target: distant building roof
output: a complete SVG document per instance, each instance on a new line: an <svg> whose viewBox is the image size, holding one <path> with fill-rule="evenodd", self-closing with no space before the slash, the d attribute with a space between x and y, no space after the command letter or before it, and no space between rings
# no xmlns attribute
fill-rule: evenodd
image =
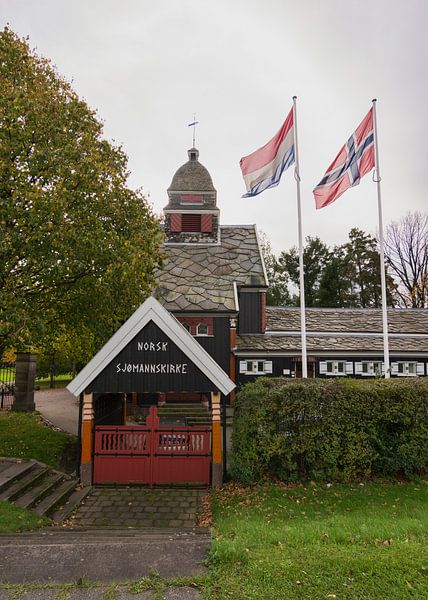
<svg viewBox="0 0 428 600"><path fill-rule="evenodd" d="M328 352L383 352L382 313L381 309L344 309L306 308L307 353ZM266 335L242 335L237 337L237 351L249 351L292 352L301 350L300 325L300 309L285 307L267 307ZM406 353L411 352L428 353L428 310L420 309L388 309L388 327L390 352L395 353Z"/></svg>
<svg viewBox="0 0 428 600"><path fill-rule="evenodd" d="M238 225L236 226L221 226L220 241L218 245L205 246L201 245L179 245L165 244L163 248L165 258L163 270L157 273L158 286L154 294L168 311L225 311L232 312L237 310L234 285L262 287L267 285L262 257L257 237L256 227L252 225Z"/></svg>
<svg viewBox="0 0 428 600"><path fill-rule="evenodd" d="M382 334L372 335L345 335L339 336L333 333L322 336L307 334L307 353L327 352L334 353L353 352L357 353L366 352L383 352L383 341ZM266 335L245 335L237 336L237 350L241 352L251 352L256 351L262 354L267 351L272 352L299 352L301 348L301 340L300 335ZM389 335L389 341L390 353L406 353L411 352L428 353L428 335L421 337L396 337Z"/></svg>
<svg viewBox="0 0 428 600"><path fill-rule="evenodd" d="M324 308L306 308L306 328L308 332L382 332L382 309L354 309ZM388 309L388 333L409 333L428 334L428 309ZM267 319L266 330L271 331L300 331L300 309L288 307L267 307Z"/></svg>

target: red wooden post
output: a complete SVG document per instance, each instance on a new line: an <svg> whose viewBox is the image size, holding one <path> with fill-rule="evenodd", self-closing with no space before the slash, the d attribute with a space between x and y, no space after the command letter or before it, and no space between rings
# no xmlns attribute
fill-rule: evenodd
<svg viewBox="0 0 428 600"><path fill-rule="evenodd" d="M150 476L150 487L153 487L154 483L154 469L155 455L156 453L158 440L157 439L157 433L155 430L159 428L160 422L156 406L150 406L148 416L146 420L147 427L149 428L150 444L150 466L149 470Z"/></svg>

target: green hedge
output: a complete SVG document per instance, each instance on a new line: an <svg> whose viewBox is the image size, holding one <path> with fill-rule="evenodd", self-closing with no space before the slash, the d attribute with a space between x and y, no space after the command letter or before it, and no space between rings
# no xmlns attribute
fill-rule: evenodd
<svg viewBox="0 0 428 600"><path fill-rule="evenodd" d="M266 475L285 481L308 480L349 481L362 476L374 475L395 476L399 474L409 475L423 472L428 464L428 379L394 380L311 379L307 380L292 380L281 378L260 378L256 382L245 385L239 392L235 401L233 433L232 477L245 483L251 483Z"/></svg>

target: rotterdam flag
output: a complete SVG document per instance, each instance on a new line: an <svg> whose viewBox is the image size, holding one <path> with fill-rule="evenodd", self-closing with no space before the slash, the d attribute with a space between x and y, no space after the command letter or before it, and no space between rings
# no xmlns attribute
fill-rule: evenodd
<svg viewBox="0 0 428 600"><path fill-rule="evenodd" d="M356 130L339 152L322 179L313 191L317 210L322 208L333 202L345 192L349 188L358 185L361 178L371 170L375 166L374 153L374 138L373 109L370 110Z"/></svg>
<svg viewBox="0 0 428 600"><path fill-rule="evenodd" d="M294 127L293 110L292 108L281 128L273 138L262 147L247 156L241 158L240 165L247 191L242 197L249 197L257 195L267 189L278 185L283 171L285 170L295 162L294 137Z"/></svg>

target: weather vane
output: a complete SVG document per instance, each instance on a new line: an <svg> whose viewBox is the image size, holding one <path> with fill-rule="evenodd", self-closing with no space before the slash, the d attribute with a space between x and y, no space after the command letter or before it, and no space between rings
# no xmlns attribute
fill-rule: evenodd
<svg viewBox="0 0 428 600"><path fill-rule="evenodd" d="M190 127L193 127L193 134L192 147L195 147L195 141L196 125L200 122L196 121L196 115L194 112L193 122L187 125Z"/></svg>

